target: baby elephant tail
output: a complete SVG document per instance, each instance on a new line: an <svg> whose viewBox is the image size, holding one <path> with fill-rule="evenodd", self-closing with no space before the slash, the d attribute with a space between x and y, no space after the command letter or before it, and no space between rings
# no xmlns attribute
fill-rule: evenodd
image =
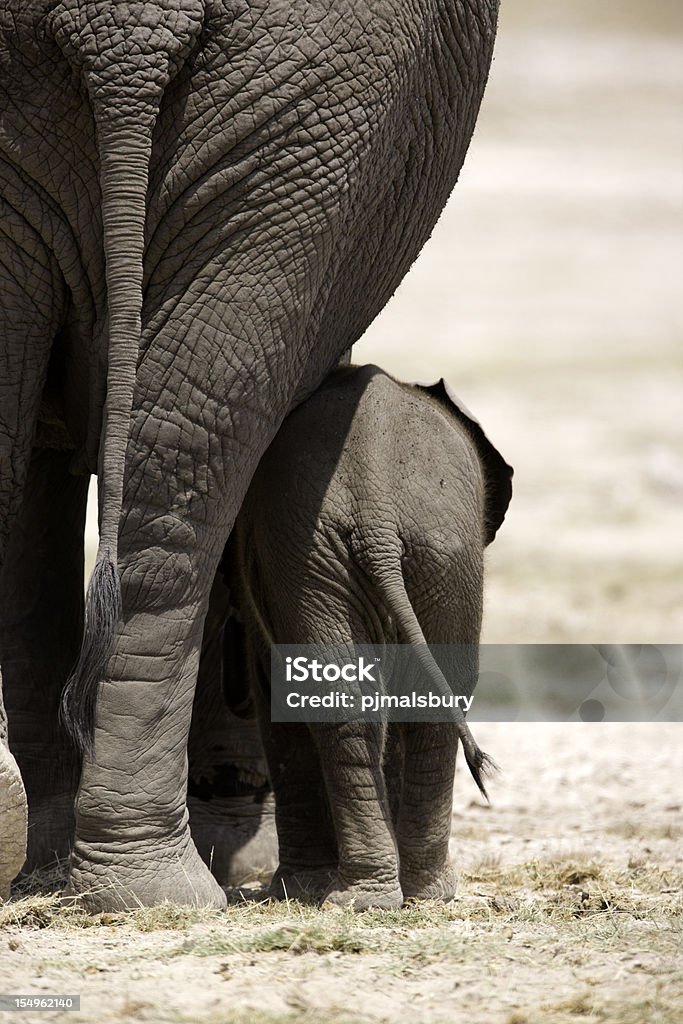
<svg viewBox="0 0 683 1024"><path fill-rule="evenodd" d="M379 587L387 607L394 618L398 628L399 635L403 641L413 646L417 657L435 689L442 696L452 696L453 689L430 651L413 607L406 591L401 569L390 575L382 574L382 581L378 579ZM466 761L475 783L486 800L489 800L484 780L499 769L490 756L482 751L474 739L462 710L458 705L453 710L458 736L461 741Z"/></svg>
<svg viewBox="0 0 683 1024"><path fill-rule="evenodd" d="M490 800L483 780L499 770L495 761L486 753L481 750L472 735L465 720L458 727L459 737L461 741L467 763L473 778L480 791L487 801Z"/></svg>

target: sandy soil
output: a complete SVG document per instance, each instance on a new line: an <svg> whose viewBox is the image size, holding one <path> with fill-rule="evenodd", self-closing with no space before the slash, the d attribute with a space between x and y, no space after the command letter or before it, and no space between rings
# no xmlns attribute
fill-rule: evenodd
<svg viewBox="0 0 683 1024"><path fill-rule="evenodd" d="M682 833L683 724L480 724L477 735L505 769L492 785L492 805L483 806L463 770L458 773L453 820L453 857L462 870L458 898L447 908L429 905L387 914L330 914L299 906L240 904L224 914L142 913L84 920L15 903L0 914L0 990L7 993L80 993L82 1012L61 1018L94 1022L144 1021L281 1023L288 1022L476 1022L480 1024L526 1024L678 1022L683 1001L683 850ZM19 1012L7 1017L19 1023L44 1019L41 1014Z"/></svg>

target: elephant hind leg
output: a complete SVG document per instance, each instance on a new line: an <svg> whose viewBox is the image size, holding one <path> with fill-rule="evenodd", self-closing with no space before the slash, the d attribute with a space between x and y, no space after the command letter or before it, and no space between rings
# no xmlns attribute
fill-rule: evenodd
<svg viewBox="0 0 683 1024"><path fill-rule="evenodd" d="M332 808L339 850L339 863L336 877L325 895L327 905L349 907L359 912L368 909L397 909L403 904L403 895L399 881L397 853L383 769L383 751L385 727L382 723L347 722L311 726L320 754L330 804Z"/></svg>
<svg viewBox="0 0 683 1024"><path fill-rule="evenodd" d="M450 900L455 892L455 876L449 860L449 843L452 814L452 796L458 738L455 723L416 723L405 726L405 765L397 832L401 869L399 874L405 898Z"/></svg>
<svg viewBox="0 0 683 1024"><path fill-rule="evenodd" d="M267 726L266 748L268 752L276 803L276 816L280 862L270 884L270 894L277 899L321 899L336 877L338 858L337 846L318 754L307 726L300 724L270 722Z"/></svg>
<svg viewBox="0 0 683 1024"><path fill-rule="evenodd" d="M279 862L270 884L270 894L277 899L305 899L322 897L336 873L338 858L337 846L318 753L309 730L305 724L275 722L271 720L270 688L264 662L268 655L265 649L258 653L254 649L253 639L247 633L247 661L252 693L257 711L263 744L275 797Z"/></svg>
<svg viewBox="0 0 683 1024"><path fill-rule="evenodd" d="M323 864L324 869L335 868L331 881L322 894L325 904L363 910L368 908L391 909L402 905L391 805L384 774L385 727L380 723L345 721L335 723L309 722L287 722L277 726L283 741L300 759L305 749L307 761L300 766L298 787L291 787L287 799L300 805L297 824L298 836L291 841L299 871L303 869L307 849L318 846L322 829L334 825L335 864ZM319 564L334 565L334 556L324 548L312 558L310 542L284 527L289 544L282 544L268 521L260 523L261 563L268 568L259 578L258 601L275 643L321 647L372 643L376 634L370 610L361 600L349 600L349 590L334 577L330 582L319 572ZM290 868L282 854L282 798L274 775L281 866L274 880L279 885L285 868ZM285 579L288 588L285 600L277 587ZM314 880L320 889L326 879L319 870ZM262 721L271 714L269 704L260 712ZM270 537L271 544L263 542L263 535ZM316 749L309 748L309 735ZM315 792L319 810L312 800Z"/></svg>
<svg viewBox="0 0 683 1024"><path fill-rule="evenodd" d="M277 841L274 807L268 779L268 771L256 721L235 716L228 704L223 680L228 664L231 669L230 678L247 697L248 691L243 626L229 616L229 595L220 571L214 581L204 628L198 678L194 701L188 748L189 775L188 804L192 837L202 858L222 885L239 886L256 877L270 877L277 866Z"/></svg>

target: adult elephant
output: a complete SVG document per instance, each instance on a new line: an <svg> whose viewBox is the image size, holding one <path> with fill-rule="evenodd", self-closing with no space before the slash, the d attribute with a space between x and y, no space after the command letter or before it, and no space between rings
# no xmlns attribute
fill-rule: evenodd
<svg viewBox="0 0 683 1024"><path fill-rule="evenodd" d="M85 488L71 474L99 471L101 545L86 599L81 654L64 696L65 717L85 754L77 799L70 887L97 908L162 901L222 905L225 896L200 859L189 835L185 797L186 745L204 616L215 568L255 467L289 409L311 392L386 303L428 236L458 175L471 136L491 61L497 0L387 0L318 4L303 0L132 0L0 0L2 232L0 274L2 312L1 537L6 548L14 520L36 514L22 500L28 477L49 471L55 494L68 493L73 534L80 536ZM63 434L71 457L30 459L40 419ZM64 564L54 616L80 620L77 572Z"/></svg>

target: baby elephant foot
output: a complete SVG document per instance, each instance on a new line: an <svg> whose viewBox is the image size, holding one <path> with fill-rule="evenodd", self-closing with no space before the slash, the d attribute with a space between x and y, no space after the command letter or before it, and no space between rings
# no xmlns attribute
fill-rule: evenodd
<svg viewBox="0 0 683 1024"><path fill-rule="evenodd" d="M423 870L411 872L401 870L401 884L405 898L413 900L435 900L443 902L449 902L455 897L457 882L456 876L451 864L447 863L439 869L432 871Z"/></svg>
<svg viewBox="0 0 683 1024"><path fill-rule="evenodd" d="M256 800L253 795L228 797L217 796L206 801L188 796L188 805L192 838L202 859L210 868L211 872L220 884L232 887L240 886L256 878L264 880L270 876L277 865L278 845L273 802L271 798Z"/></svg>
<svg viewBox="0 0 683 1024"><path fill-rule="evenodd" d="M381 882L377 882L367 879L346 884L338 876L332 884L325 895L323 903L323 909L351 909L356 912L360 912L372 909L389 910L398 909L403 905L403 893L397 878Z"/></svg>
<svg viewBox="0 0 683 1024"><path fill-rule="evenodd" d="M280 900L295 899L304 901L311 900L319 901L329 888L336 874L336 865L313 868L299 869L280 866L273 876L268 892L272 898Z"/></svg>

